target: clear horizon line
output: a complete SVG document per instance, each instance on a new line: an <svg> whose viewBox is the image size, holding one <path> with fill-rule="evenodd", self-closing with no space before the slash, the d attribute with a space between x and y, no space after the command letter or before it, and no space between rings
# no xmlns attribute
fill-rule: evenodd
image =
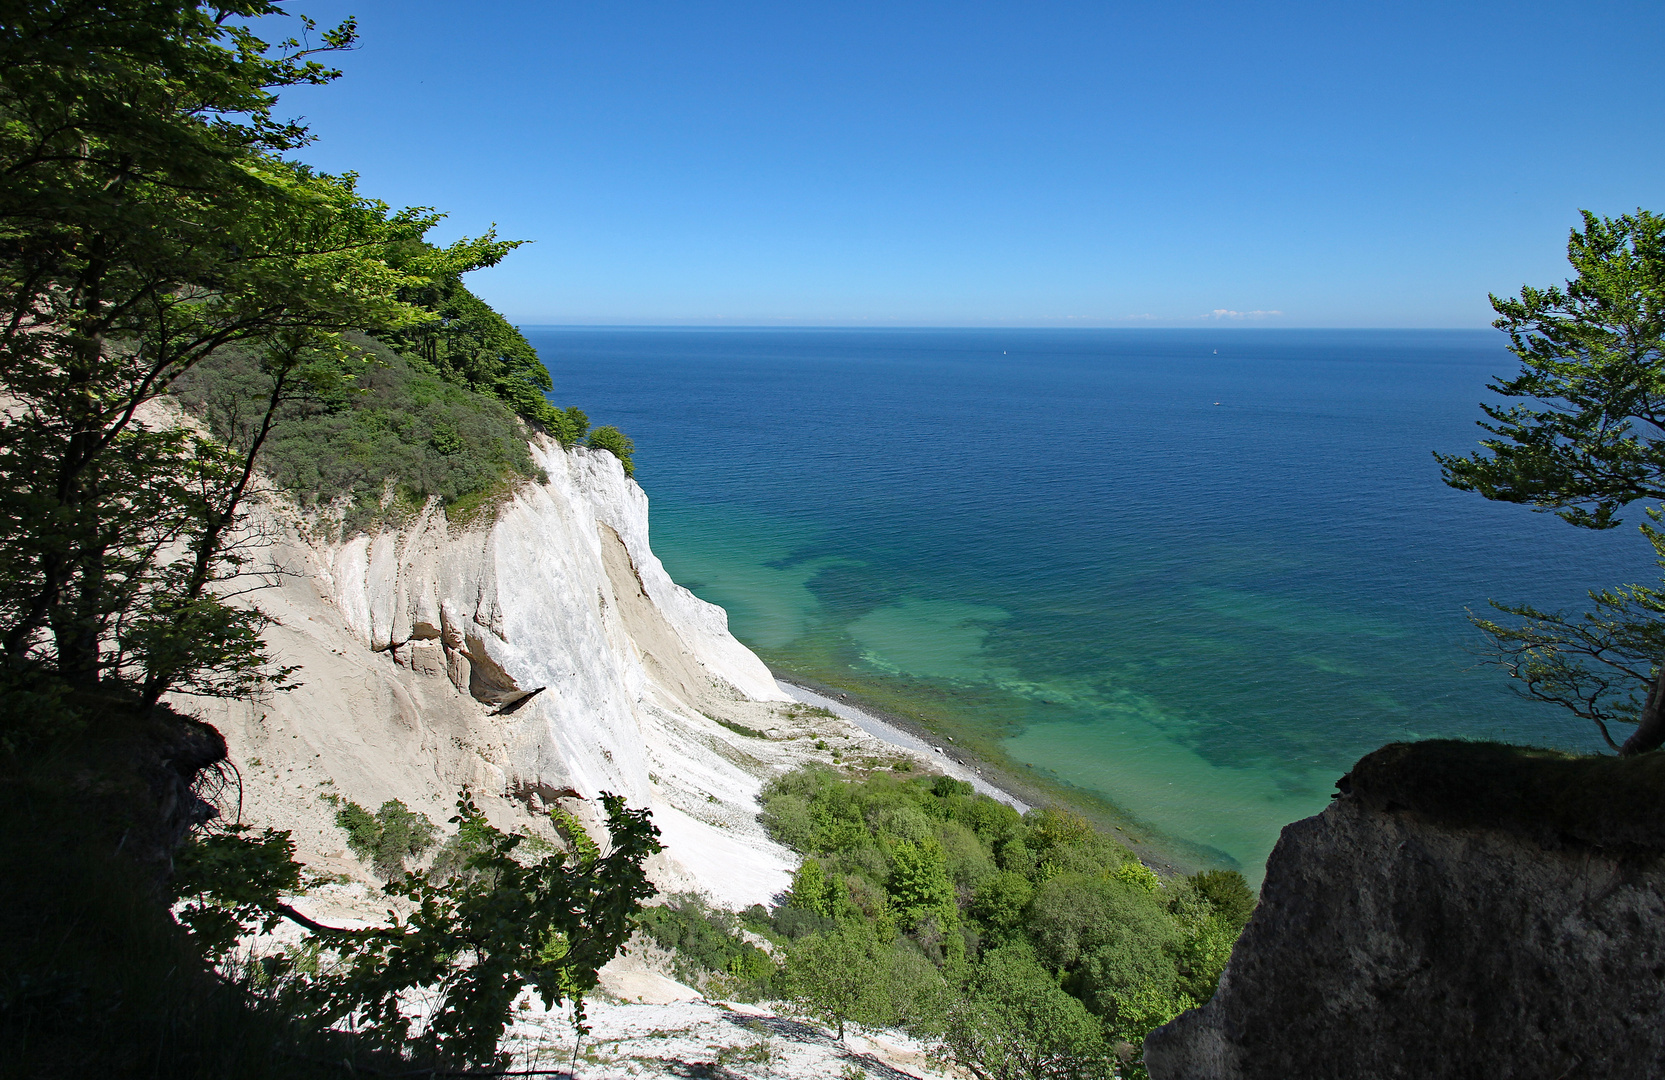
<svg viewBox="0 0 1665 1080"><path fill-rule="evenodd" d="M1415 326L1392 325L1358 326L1309 325L1305 326L1269 325L1264 323L1212 322L1204 324L1130 325L1123 324L1069 325L1026 323L900 323L888 325L874 325L870 323L752 323L711 321L699 322L598 322L514 322L518 329L545 330L583 329L748 330L860 330L883 331L918 330L951 330L1164 331L1219 331L1242 332L1291 331L1425 332L1496 331L1489 325L1437 325Z"/></svg>

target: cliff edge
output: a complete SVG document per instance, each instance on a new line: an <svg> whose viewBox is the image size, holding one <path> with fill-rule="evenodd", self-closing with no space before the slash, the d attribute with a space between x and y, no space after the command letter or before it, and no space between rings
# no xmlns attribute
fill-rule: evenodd
<svg viewBox="0 0 1665 1080"><path fill-rule="evenodd" d="M1665 1073L1665 757L1579 758L1494 744L1433 741L1384 747L1358 762L1325 812L1287 826L1270 858L1259 906L1238 942L1213 1000L1151 1033L1145 1058L1152 1080L1323 1080L1327 1078L1641 1078Z"/></svg>
<svg viewBox="0 0 1665 1080"><path fill-rule="evenodd" d="M331 538L330 527L272 492L250 521L260 570L275 584L245 597L277 621L264 635L277 662L299 665L298 688L257 701L177 701L223 733L243 781L237 805L219 808L246 821L292 830L301 861L326 872L366 878L333 820L337 798L371 807L396 798L439 823L450 817L458 789L466 785L497 826L554 838L546 811L556 804L593 826L596 796L609 791L651 811L667 848L649 867L662 891L700 891L728 908L768 901L787 886L798 857L767 837L757 820L757 794L767 778L834 751L905 756L843 721L794 702L778 688L766 666L728 632L725 612L674 583L648 546L648 499L612 454L538 439L530 450L546 481L522 483L488 519L466 526L448 521L436 498L409 520L373 534Z"/></svg>

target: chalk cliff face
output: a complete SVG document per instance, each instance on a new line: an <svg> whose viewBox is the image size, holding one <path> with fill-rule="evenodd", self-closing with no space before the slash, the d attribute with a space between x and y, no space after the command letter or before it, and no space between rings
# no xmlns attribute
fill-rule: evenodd
<svg viewBox="0 0 1665 1080"><path fill-rule="evenodd" d="M539 442L532 448L549 481L523 485L490 524L458 529L433 503L405 527L331 543L313 539L317 526L275 500L264 510L269 566L286 572L279 587L255 593L252 601L280 621L266 636L279 662L301 664L299 689L256 703L210 703L195 710L223 731L246 780L244 813L249 820L293 829L303 860L352 870L328 797L345 796L371 808L396 797L443 823L459 786L468 784L494 819L509 827L536 827L544 807L555 802L593 820L595 797L609 791L652 810L669 849L655 870L662 889L696 888L731 906L765 901L788 884L795 857L766 838L755 819L762 778L804 761L807 725L829 723L788 702L761 661L728 633L725 613L673 583L648 546L647 498L611 454ZM718 721L775 735L751 738Z"/></svg>
<svg viewBox="0 0 1665 1080"><path fill-rule="evenodd" d="M1658 765L1646 776L1610 758L1607 765L1527 760L1525 770L1482 745L1416 744L1383 749L1360 762L1326 812L1286 827L1268 863L1260 904L1234 951L1213 1001L1151 1033L1145 1055L1152 1080L1268 1078L1571 1078L1665 1077L1665 820L1661 820ZM1602 788L1620 768L1629 770L1610 793Z"/></svg>
<svg viewBox="0 0 1665 1080"><path fill-rule="evenodd" d="M326 583L345 621L361 643L422 674L441 674L482 703L513 709L513 768L523 774L508 779L592 798L606 789L644 805L651 800L649 755L642 741L644 712L697 711L709 696L737 692L756 701L785 701L764 664L729 634L725 613L672 582L648 546L648 500L611 454L543 445L533 451L549 482L522 487L489 530L454 533L434 502L407 529L354 538L327 551Z"/></svg>

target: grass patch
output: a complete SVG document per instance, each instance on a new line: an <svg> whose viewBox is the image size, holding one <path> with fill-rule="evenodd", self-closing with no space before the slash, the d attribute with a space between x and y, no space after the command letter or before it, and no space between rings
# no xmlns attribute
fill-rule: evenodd
<svg viewBox="0 0 1665 1080"><path fill-rule="evenodd" d="M767 733L756 729L721 718L713 717L714 722L744 737L766 740L770 738Z"/></svg>

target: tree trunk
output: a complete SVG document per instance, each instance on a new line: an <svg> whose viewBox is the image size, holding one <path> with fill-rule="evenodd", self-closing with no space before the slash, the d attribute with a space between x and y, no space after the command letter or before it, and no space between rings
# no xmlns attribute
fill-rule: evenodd
<svg viewBox="0 0 1665 1080"><path fill-rule="evenodd" d="M1642 712L1636 729L1620 748L1620 757L1626 757L1658 749L1665 741L1665 663L1661 663L1659 671Z"/></svg>

